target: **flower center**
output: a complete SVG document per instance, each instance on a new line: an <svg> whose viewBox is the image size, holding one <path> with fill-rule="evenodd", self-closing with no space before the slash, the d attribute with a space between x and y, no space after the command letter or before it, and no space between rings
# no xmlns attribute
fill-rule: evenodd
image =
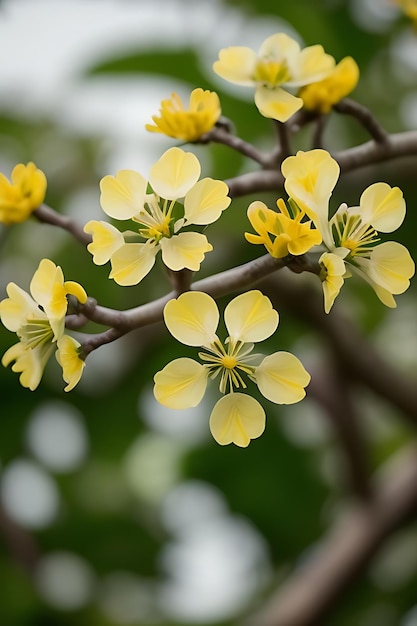
<svg viewBox="0 0 417 626"><path fill-rule="evenodd" d="M347 248L350 252L347 258L351 260L356 256L369 258L372 251L379 241L378 232L370 225L362 222L360 215L356 215L345 212L337 212L331 221L331 226L334 239L336 246Z"/></svg>
<svg viewBox="0 0 417 626"><path fill-rule="evenodd" d="M291 76L285 61L277 61L266 59L261 59L257 62L254 73L253 79L257 82L270 87L275 87L287 82L291 79Z"/></svg>
<svg viewBox="0 0 417 626"><path fill-rule="evenodd" d="M173 223L172 212L175 205L175 200L169 202L160 198L154 194L148 194L143 210L137 215L132 218L144 227L139 228L139 233L143 238L151 241L157 243L164 237L171 237L173 233Z"/></svg>
<svg viewBox="0 0 417 626"><path fill-rule="evenodd" d="M209 352L203 352L199 353L200 358L207 363L204 364L209 370L209 376L213 379L220 375L219 389L224 395L228 387L230 392L239 387L246 388L247 386L240 372L244 373L250 378L254 378L255 367L249 364L257 355L250 355L254 346L253 344L245 344L239 341L226 340L227 350L218 339L208 348Z"/></svg>
<svg viewBox="0 0 417 626"><path fill-rule="evenodd" d="M54 335L48 319L40 319L27 320L27 323L21 326L18 331L17 334L22 343L24 343L28 348L33 349L38 346L52 342Z"/></svg>

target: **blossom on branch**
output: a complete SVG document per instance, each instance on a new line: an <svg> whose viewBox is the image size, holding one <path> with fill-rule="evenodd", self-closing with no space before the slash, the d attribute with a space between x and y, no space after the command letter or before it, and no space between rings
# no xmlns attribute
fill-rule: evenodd
<svg viewBox="0 0 417 626"><path fill-rule="evenodd" d="M47 362L54 351L63 371L63 378L68 384L64 391L69 391L79 382L85 363L80 357L81 345L74 339L64 334L65 317L67 313L70 297L74 297L82 304L86 302L88 296L80 284L72 281L65 281L61 268L48 259L42 259L30 282L30 294L12 282L6 286L8 297L0 302L0 319L7 329L17 334L19 342L7 350L2 359L2 364L7 367L13 360L12 370L20 374L20 383L31 390L37 389Z"/></svg>
<svg viewBox="0 0 417 626"><path fill-rule="evenodd" d="M209 379L219 379L219 389L223 396L216 404L210 416L210 430L216 441L222 445L233 443L241 447L249 446L250 440L261 436L265 427L265 411L256 399L239 390L247 390L247 381L254 382L264 397L277 404L291 404L303 400L310 376L296 356L290 353L281 351L265 357L259 354L252 354L255 343L265 340L275 332L279 319L277 311L273 309L270 300L258 290L251 290L236 297L225 307L224 320L229 335L223 343L216 334L220 318L219 311L213 298L204 292L187 292L168 302L164 310L164 320L169 331L177 340L186 345L203 348L199 355L201 363L189 358L177 358L154 375L154 395L158 402L170 408L181 409L197 406L204 396Z"/></svg>
<svg viewBox="0 0 417 626"><path fill-rule="evenodd" d="M262 115L282 122L286 121L298 110L303 106L303 100L290 93L287 89L296 89L300 87L323 79L333 70L335 63L334 58L330 55L325 53L322 45L315 45L300 49L298 42L283 33L277 33L267 38L262 44L258 53L246 46L229 47L219 51L219 59L213 64L213 70L221 77L235 84L246 86L251 86L255 88L255 103Z"/></svg>
<svg viewBox="0 0 417 626"><path fill-rule="evenodd" d="M387 183L379 182L371 185L362 193L358 206L348 207L346 203L342 203L333 216L329 220L329 201L339 176L339 165L327 151L318 149L306 152L300 151L284 160L282 164L282 172L285 179L284 186L289 195L309 217L320 231L327 251L335 254L343 260L346 270L345 279L349 276L348 268L361 277L372 286L379 299L388 307L397 307L393 295L400 294L406 291L410 283L409 279L414 275L415 265L408 251L403 245L396 242L381 242L378 232L389 233L397 229L404 220L406 208L402 192L398 187L391 188ZM326 296L326 308L330 308L336 294L333 284L332 297ZM331 275L340 277L340 261L336 272L330 269Z"/></svg>
<svg viewBox="0 0 417 626"><path fill-rule="evenodd" d="M145 128L151 132L161 133L173 138L180 139L189 142L197 141L204 134L211 130L219 119L221 114L221 108L219 98L217 93L197 88L192 91L190 95L188 109L184 108L181 98L175 93L171 93L171 99L162 100L159 115L152 116L153 124L146 124Z"/></svg>
<svg viewBox="0 0 417 626"><path fill-rule="evenodd" d="M10 181L0 172L0 222L8 225L25 221L31 214L36 209L41 205L44 200L46 192L47 184L46 176L41 170L37 168L33 162L29 162L27 165L19 164L13 168Z"/></svg>
<svg viewBox="0 0 417 626"><path fill-rule="evenodd" d="M205 226L216 221L231 202L226 182L209 178L199 179L201 169L199 161L194 154L175 147L165 152L151 168L149 180L150 192L146 179L133 170L121 170L114 176L105 176L101 181L101 206L108 216L117 220L126 221L131 220L140 227L135 231L130 230L122 233L114 226L101 221L89 221L84 228L85 232L92 234L93 242L87 246L96 264L100 265L110 261L112 267L109 277L124 286L137 284L149 273L154 264L157 253L161 251L163 263L171 270L178 271L185 268L197 272L205 256L212 248L205 235L194 230L184 230L189 226Z"/></svg>
<svg viewBox="0 0 417 626"><path fill-rule="evenodd" d="M245 238L252 244L263 244L271 256L278 258L282 258L288 255L301 255L305 253L312 247L321 243L322 237L319 231L315 228L311 228L312 221L302 221L306 214L293 203L289 203L289 210L283 200L278 198L277 203L278 212L270 209L261 201L252 202L248 208L247 214L253 228L259 234L245 233Z"/></svg>
<svg viewBox="0 0 417 626"><path fill-rule="evenodd" d="M359 79L359 69L357 64L352 57L345 57L334 68L330 75L320 81L302 87L297 95L302 98L304 107L309 110L324 114L329 113L333 106L353 91L357 84Z"/></svg>

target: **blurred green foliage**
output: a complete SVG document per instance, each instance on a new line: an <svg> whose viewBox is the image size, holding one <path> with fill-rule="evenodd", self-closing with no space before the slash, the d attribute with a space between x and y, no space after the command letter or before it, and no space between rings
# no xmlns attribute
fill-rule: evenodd
<svg viewBox="0 0 417 626"><path fill-rule="evenodd" d="M209 436L207 423L203 435L190 444L150 426L139 399L147 393L154 373L179 354L177 346L169 342L161 324L132 334L117 352L105 349L97 355L97 378L64 396L53 362L49 366L44 380L35 394L21 388L16 375L9 370L0 370L1 417L0 422L0 458L3 471L16 459L35 457L27 439L27 429L35 410L52 401L67 402L79 410L89 445L88 455L78 467L66 473L50 471L60 497L58 515L43 528L29 529L40 556L62 551L74 553L90 565L99 589L106 577L115 572L128 572L156 588L167 578L160 557L168 543L175 540L160 511L165 489L154 498L133 488L126 471L126 458L133 443L150 435L167 439L176 460L165 492L185 481L199 480L221 491L231 515L244 516L264 541L270 570L253 599L254 605L315 546L332 521L333 513L345 503L344 462L329 425L323 436L297 437L293 427L283 427L292 419L300 421L297 408L278 408L267 405L268 422L265 434L245 450L219 447ZM327 0L271 3L267 0L230 1L225 4L240 10L248 22L261 17L281 18L293 26L307 44L320 43L339 60L348 54L355 58L361 69L361 81L353 97L370 108L389 131L400 131L405 126L399 115L400 100L412 89L386 60L394 35L409 26L399 18L381 32L368 32L352 18L352 2ZM0 139L3 162L33 161L48 174L48 204L64 212L69 196L77 191L96 189L96 210L100 162L108 147L105 138L71 134L52 119L28 119L6 110L0 112ZM199 86L219 91L224 115L232 120L239 136L262 146L272 147L276 139L269 121L259 115L253 103L221 89L202 65L198 50L187 45L171 50L155 38L155 47L116 54L111 50L93 66L85 67L84 82L99 76L169 76L192 88ZM4 532L0 534L0 622L9 626L118 626L123 623L150 625L149 615L126 623L105 611L94 592L86 603L72 610L57 608L38 591L13 556L14 538ZM365 572L334 610L329 626L395 626L416 601L417 566L401 584L384 587ZM63 267L66 278L78 280L101 304L126 309L164 294L170 286L160 266L137 288L122 288L107 280L108 268L94 267L89 254L73 241L60 235L53 260ZM365 186L380 179L402 187L409 209L406 222L399 232L399 238L417 258L415 158L377 166L342 177L334 195L334 209L342 199L355 204ZM42 256L42 246L35 245L42 232L48 240L57 236L53 228L32 222L2 233L2 288L11 279L27 289L30 273ZM236 200L219 222L211 227L211 240L222 252L202 267L202 276L255 258L261 251L244 243L240 232L250 198ZM369 416L364 408L364 427L375 464L411 437L387 406L380 416ZM392 312L384 310L370 289L357 283L347 285L337 305L350 307L364 329L376 335ZM283 312L277 341L303 355L322 349L314 332ZM220 178L232 177L248 166L242 158L223 146L198 147L199 154L206 150L210 170L204 174ZM324 137L337 150L368 140L366 133L355 121L332 116ZM155 622L168 626L183 623L159 605L156 591L152 599ZM248 607L243 606L223 620L206 620L219 626L232 626ZM0 333L0 349L2 353L13 343L13 336L3 329ZM167 458L155 458L149 476L163 472ZM415 311L415 286L403 301ZM307 131L301 134L300 147L307 149L311 140ZM272 206L280 190L276 194L261 194ZM326 415L313 418L326 424ZM90 219L86 205L85 220Z"/></svg>

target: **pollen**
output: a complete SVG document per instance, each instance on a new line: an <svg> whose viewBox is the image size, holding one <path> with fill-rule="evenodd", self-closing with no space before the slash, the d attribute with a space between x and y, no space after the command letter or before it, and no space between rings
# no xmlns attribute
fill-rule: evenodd
<svg viewBox="0 0 417 626"><path fill-rule="evenodd" d="M233 356L225 355L221 360L222 365L225 369L232 370L236 367L237 363L237 359Z"/></svg>

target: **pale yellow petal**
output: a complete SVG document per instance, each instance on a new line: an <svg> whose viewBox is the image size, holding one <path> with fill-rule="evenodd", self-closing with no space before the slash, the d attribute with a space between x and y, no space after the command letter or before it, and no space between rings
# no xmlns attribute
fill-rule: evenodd
<svg viewBox="0 0 417 626"><path fill-rule="evenodd" d="M231 393L222 397L216 404L211 414L209 423L211 432L215 440L221 445L226 445L232 443L240 447L247 447L252 439L258 438L264 432L266 419L264 410L257 400L250 396L239 393Z"/></svg>
<svg viewBox="0 0 417 626"><path fill-rule="evenodd" d="M295 87L318 81L329 75L334 70L335 64L334 58L330 55L325 53L322 45L314 45L305 48L301 51L295 62L291 67L291 73L292 77L288 84Z"/></svg>
<svg viewBox="0 0 417 626"><path fill-rule="evenodd" d="M102 221L90 220L84 227L84 231L87 233L92 234L93 241L87 247L88 251L93 255L93 262L97 265L103 265L109 261L114 252L124 244L124 238L122 233L112 225Z"/></svg>
<svg viewBox="0 0 417 626"><path fill-rule="evenodd" d="M227 306L224 313L225 323L230 336L233 340L239 340L245 343L249 343L262 341L272 335L275 331L278 325L279 317L278 312L273 308L270 300L258 290L252 290L235 297Z"/></svg>
<svg viewBox="0 0 417 626"><path fill-rule="evenodd" d="M74 281L64 281L64 288L67 294L75 297L81 304L85 304L87 300L87 294L83 287L78 283Z"/></svg>
<svg viewBox="0 0 417 626"><path fill-rule="evenodd" d="M172 200L184 197L197 181L200 175L201 167L198 159L193 153L184 151L179 148L175 147L166 151L151 169L149 181L155 193L165 199Z"/></svg>
<svg viewBox="0 0 417 626"><path fill-rule="evenodd" d="M39 308L37 304L30 295L14 283L9 283L6 288L9 298L5 299L0 302L0 317L3 324L9 331L16 332L29 316L33 317L38 315L40 317L46 317Z"/></svg>
<svg viewBox="0 0 417 626"><path fill-rule="evenodd" d="M277 352L264 358L260 365L255 370L256 382L260 391L266 398L275 403L280 404L292 404L298 402L304 398L305 394L305 388L310 381L310 376L303 366L299 359L292 354L287 352Z"/></svg>
<svg viewBox="0 0 417 626"><path fill-rule="evenodd" d="M101 194L100 198L100 202L104 212L109 216L118 220L125 220L130 219L136 214L143 209L146 191L147 182L138 172L131 170L120 170L114 177L109 175L104 177L100 183Z"/></svg>
<svg viewBox="0 0 417 626"><path fill-rule="evenodd" d="M297 41L293 39L284 33L277 33L268 37L262 44L258 52L259 57L276 61L281 61L284 59L288 62L297 57L300 52L300 47Z"/></svg>
<svg viewBox="0 0 417 626"><path fill-rule="evenodd" d="M340 168L338 164L326 150L317 149L305 152L299 150L295 156L287 157L282 164L281 169L285 179L284 186L289 196L293 199L315 224L320 231L327 246L332 248L332 240L329 232L328 219L329 200L339 177Z"/></svg>
<svg viewBox="0 0 417 626"><path fill-rule="evenodd" d="M63 391L67 392L72 390L78 383L82 375L85 365L85 361L79 357L81 346L81 344L73 338L67 335L63 335L58 341L58 349L55 354L57 361L61 365L63 378L67 384Z"/></svg>
<svg viewBox="0 0 417 626"><path fill-rule="evenodd" d="M303 100L291 94L280 87L271 88L262 85L256 88L255 97L255 103L260 112L263 116L277 120L281 122L285 122L297 111L303 107Z"/></svg>
<svg viewBox="0 0 417 626"><path fill-rule="evenodd" d="M371 279L379 285L393 294L398 294L402 293L408 289L410 282L410 278L414 275L415 269L415 264L406 247L399 243L395 242L385 242L373 249L371 256L368 273Z"/></svg>
<svg viewBox="0 0 417 626"><path fill-rule="evenodd" d="M402 223L404 219L406 211L406 206L402 191L397 187L392 188L386 183L381 182L370 185L362 194L360 200L360 204L362 221L371 225L378 231L386 233L395 231Z"/></svg>
<svg viewBox="0 0 417 626"><path fill-rule="evenodd" d="M159 403L173 409L184 409L194 407L198 405L202 399L206 390L208 373L208 369L203 366L199 363L189 358L179 358L166 365L164 369L156 373L154 377L154 396Z"/></svg>
<svg viewBox="0 0 417 626"><path fill-rule="evenodd" d="M222 181L209 178L204 178L196 183L185 196L184 203L184 216L188 224L205 225L210 224L216 221L224 210L230 205L231 199L227 194L229 190L227 184Z"/></svg>
<svg viewBox="0 0 417 626"><path fill-rule="evenodd" d="M151 270L155 262L155 258L158 248L151 244L145 243L127 243L118 248L111 258L111 270L109 277L115 280L119 285L128 286L138 284Z"/></svg>
<svg viewBox="0 0 417 626"><path fill-rule="evenodd" d="M48 306L50 302L53 290L56 285L63 287L64 279L62 269L50 260L48 259L42 259L40 262L38 267L34 274L30 284L30 291L35 300L44 307ZM61 301L61 308L64 309L63 303Z"/></svg>
<svg viewBox="0 0 417 626"><path fill-rule="evenodd" d="M194 271L198 271L205 257L205 254L213 249L211 244L207 240L206 236L200 233L188 232L175 235L170 238L164 238L160 241L160 245L162 253L162 259L166 266L174 271L178 271L185 268Z"/></svg>
<svg viewBox="0 0 417 626"><path fill-rule="evenodd" d="M219 321L219 312L216 303L213 298L204 292L191 291L182 294L176 299L169 300L164 309L164 320L169 331L177 340L186 345L193 346L209 346L216 340L216 332Z"/></svg>
<svg viewBox="0 0 417 626"><path fill-rule="evenodd" d="M22 386L32 391L37 388L41 380L45 366L54 348L51 344L47 346L40 346L33 349L26 348L21 342L10 347L3 356L2 361L2 365L6 367L13 361L15 361L12 367L12 371L20 374L19 381Z"/></svg>
<svg viewBox="0 0 417 626"><path fill-rule="evenodd" d="M255 51L247 47L241 46L230 47L220 50L219 55L219 60L213 64L213 68L214 72L226 80L233 83L245 86L250 86L254 84L253 78L255 71L258 58Z"/></svg>

